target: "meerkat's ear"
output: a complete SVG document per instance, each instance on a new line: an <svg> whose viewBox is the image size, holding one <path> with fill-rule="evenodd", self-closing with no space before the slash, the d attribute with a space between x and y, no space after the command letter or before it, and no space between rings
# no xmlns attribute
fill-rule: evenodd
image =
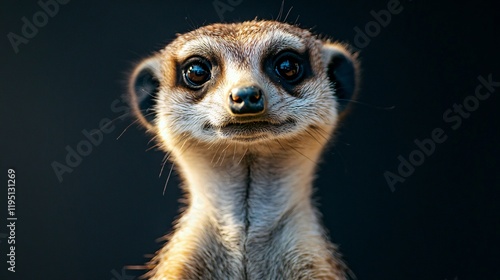
<svg viewBox="0 0 500 280"><path fill-rule="evenodd" d="M338 104L339 113L343 111L355 97L359 80L359 70L358 66L357 55L351 53L347 48L340 44L336 43L324 42L322 50L322 57L324 64L327 68L327 75L337 98L339 105Z"/></svg>
<svg viewBox="0 0 500 280"><path fill-rule="evenodd" d="M143 61L137 66L130 77L129 88L130 96L129 100L132 111L142 124L149 130L154 130L155 107L158 93L160 87L161 77L160 59L158 56L154 56Z"/></svg>

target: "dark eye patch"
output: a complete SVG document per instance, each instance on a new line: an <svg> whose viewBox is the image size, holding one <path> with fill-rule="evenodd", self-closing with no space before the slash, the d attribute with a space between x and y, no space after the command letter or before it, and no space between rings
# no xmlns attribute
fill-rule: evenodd
<svg viewBox="0 0 500 280"><path fill-rule="evenodd" d="M300 81L303 75L303 64L300 58L293 53L289 52L285 52L278 56L275 60L275 71L278 75L280 77L287 81L287 82L292 84L296 83Z"/></svg>
<svg viewBox="0 0 500 280"><path fill-rule="evenodd" d="M309 52L300 53L294 50L285 49L276 53L271 51L264 56L263 63L263 71L268 74L270 80L278 86L284 88L291 96L299 96L297 90L297 86L312 75L312 70L309 59Z"/></svg>
<svg viewBox="0 0 500 280"><path fill-rule="evenodd" d="M195 90L200 88L207 82L211 79L211 72L212 68L211 64L207 59L200 57L194 57L189 59L183 64L182 71L183 81L187 87Z"/></svg>

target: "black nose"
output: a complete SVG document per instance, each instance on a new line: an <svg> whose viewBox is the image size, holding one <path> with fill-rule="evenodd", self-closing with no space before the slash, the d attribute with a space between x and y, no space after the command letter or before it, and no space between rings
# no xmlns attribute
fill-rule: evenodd
<svg viewBox="0 0 500 280"><path fill-rule="evenodd" d="M245 114L258 114L263 112L265 108L264 96L262 91L259 87L253 86L249 86L247 87L241 87L232 89L228 99L230 111L234 114L242 115Z"/></svg>

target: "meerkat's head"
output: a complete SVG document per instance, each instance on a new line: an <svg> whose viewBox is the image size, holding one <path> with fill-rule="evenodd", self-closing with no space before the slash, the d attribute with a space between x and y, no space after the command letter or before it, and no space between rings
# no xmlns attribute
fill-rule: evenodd
<svg viewBox="0 0 500 280"><path fill-rule="evenodd" d="M252 145L277 139L295 140L310 136L315 130L329 135L336 126L338 119L347 101L352 99L355 93L358 74L356 58L344 45L323 40L304 29L284 23L273 21L252 21L234 24L212 24L179 36L162 50L139 64L133 73L130 84L132 109L146 129L160 136L164 149L168 150L187 139L210 144L223 141L237 145Z"/></svg>

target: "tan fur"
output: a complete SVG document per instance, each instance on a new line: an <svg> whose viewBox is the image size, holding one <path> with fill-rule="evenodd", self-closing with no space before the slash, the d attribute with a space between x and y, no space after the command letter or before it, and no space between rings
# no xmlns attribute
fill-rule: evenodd
<svg viewBox="0 0 500 280"><path fill-rule="evenodd" d="M333 53L341 53L358 67L355 57L341 44L322 41L305 29L273 21L252 21L234 24L217 24L206 26L179 36L164 49L138 66L132 77L132 82L142 69L150 69L161 83L156 97L155 116L153 123L148 122L137 105L138 101L133 91L131 97L131 104L138 118L157 139L161 147L170 154L183 179L187 205L167 243L151 262L153 269L146 275L151 279L324 279L340 280L346 279L346 268L321 225L317 211L311 202L313 178L317 163L337 124L339 117L336 100L327 76L327 64ZM265 114L259 118L277 126L269 130L256 131L254 140L243 140L223 133L224 126L242 120L229 113L225 102L231 89L242 85L259 85L265 94L267 107ZM264 69L266 55L271 56L284 50L291 50L306 55L311 74L303 81L288 91L280 82L273 81ZM203 91L193 91L179 85L178 66L193 55L208 58L212 64L212 79Z"/></svg>

